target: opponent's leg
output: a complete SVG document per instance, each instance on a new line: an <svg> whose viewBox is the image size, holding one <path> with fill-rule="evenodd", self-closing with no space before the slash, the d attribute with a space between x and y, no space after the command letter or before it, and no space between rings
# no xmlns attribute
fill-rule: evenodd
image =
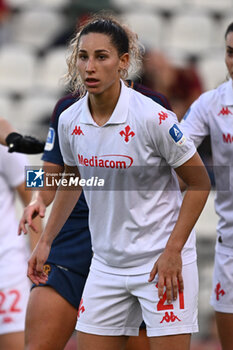
<svg viewBox="0 0 233 350"><path fill-rule="evenodd" d="M180 350L190 350L191 334L178 334L180 335L175 335L156 337L151 337L150 340L150 349L153 350Z"/></svg>
<svg viewBox="0 0 233 350"><path fill-rule="evenodd" d="M0 335L0 349L11 350L23 350L24 348L24 332L13 332L15 333L11 333Z"/></svg>
<svg viewBox="0 0 233 350"><path fill-rule="evenodd" d="M126 336L104 336L96 335L85 333L78 331L77 337L78 341L78 350L124 350L128 337Z"/></svg>
<svg viewBox="0 0 233 350"><path fill-rule="evenodd" d="M215 311L217 327L220 340L222 346L222 350L232 350L233 344L233 334L232 336L233 330L233 314L228 313L216 312Z"/></svg>
<svg viewBox="0 0 233 350"><path fill-rule="evenodd" d="M26 319L25 338L26 350L63 350L74 330L77 318L77 310L66 300L52 288L48 286L38 287L32 289L30 296L27 309Z"/></svg>

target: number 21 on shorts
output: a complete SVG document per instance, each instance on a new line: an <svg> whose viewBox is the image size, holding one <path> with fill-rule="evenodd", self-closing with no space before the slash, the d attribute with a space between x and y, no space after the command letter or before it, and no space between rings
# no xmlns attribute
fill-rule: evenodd
<svg viewBox="0 0 233 350"><path fill-rule="evenodd" d="M174 308L173 304L166 304L165 306L166 298L166 291L165 291L162 298L159 301L157 305L157 311L168 310L174 309ZM179 305L180 309L184 309L184 297L183 292L180 292L179 290ZM155 285L157 289L158 287L158 283Z"/></svg>

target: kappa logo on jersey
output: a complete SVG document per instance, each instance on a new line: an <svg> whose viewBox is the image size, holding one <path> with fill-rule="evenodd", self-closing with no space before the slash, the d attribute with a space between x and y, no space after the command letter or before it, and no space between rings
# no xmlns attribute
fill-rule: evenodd
<svg viewBox="0 0 233 350"><path fill-rule="evenodd" d="M78 311L78 317L77 315L78 319L80 317L80 313L83 313L85 310L85 308L83 304L83 297L80 302L79 308Z"/></svg>
<svg viewBox="0 0 233 350"><path fill-rule="evenodd" d="M159 118L159 126L162 122L162 121L166 120L168 118L168 114L162 111L159 113L158 112Z"/></svg>
<svg viewBox="0 0 233 350"><path fill-rule="evenodd" d="M228 115L233 113L228 109L230 108L227 107L223 107L219 113L218 112L218 116L223 115Z"/></svg>
<svg viewBox="0 0 233 350"><path fill-rule="evenodd" d="M55 131L51 126L49 129L47 138L45 146L45 151L51 151L53 149L55 140Z"/></svg>
<svg viewBox="0 0 233 350"><path fill-rule="evenodd" d="M26 187L30 188L34 188L43 187L44 185L44 174L45 172L41 169L37 170L26 170Z"/></svg>
<svg viewBox="0 0 233 350"><path fill-rule="evenodd" d="M133 163L133 158L129 156L125 155L116 155L112 154L112 155L92 156L91 158L87 158L82 155L78 154L78 159L79 165L94 167L114 168L119 169L126 169L130 167Z"/></svg>
<svg viewBox="0 0 233 350"><path fill-rule="evenodd" d="M216 300L219 301L220 297L219 299L220 295L223 296L225 295L225 291L222 289L221 288L221 284L219 283L217 283L215 290L216 296Z"/></svg>
<svg viewBox="0 0 233 350"><path fill-rule="evenodd" d="M181 322L181 321L181 320L171 311L169 316L169 312L165 312L165 316L163 318L160 322L161 323L165 322L164 321L168 323L171 322L173 323L174 322L177 320L177 321Z"/></svg>
<svg viewBox="0 0 233 350"><path fill-rule="evenodd" d="M76 125L71 135L84 135L83 131L81 129L79 125L78 129Z"/></svg>
<svg viewBox="0 0 233 350"><path fill-rule="evenodd" d="M228 133L229 134L225 134L221 135L223 136L223 142L226 143L232 143L233 141L233 135L232 135Z"/></svg>
<svg viewBox="0 0 233 350"><path fill-rule="evenodd" d="M124 140L127 144L135 135L136 134L132 131L130 131L131 129L129 125L127 125L124 130L120 131L119 133L123 138L124 136Z"/></svg>
<svg viewBox="0 0 233 350"><path fill-rule="evenodd" d="M177 145L181 146L185 143L186 139L185 137L179 128L175 123L169 130L169 133L173 140Z"/></svg>

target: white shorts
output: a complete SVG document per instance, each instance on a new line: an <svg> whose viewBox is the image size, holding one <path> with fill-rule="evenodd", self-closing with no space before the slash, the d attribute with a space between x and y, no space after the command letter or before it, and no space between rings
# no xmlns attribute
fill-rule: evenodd
<svg viewBox="0 0 233 350"><path fill-rule="evenodd" d="M24 280L16 285L9 286L4 288L0 289L0 335L5 334L22 331L24 331L25 325L25 317L27 304L30 291L30 284L29 280L25 276Z"/></svg>
<svg viewBox="0 0 233 350"><path fill-rule="evenodd" d="M78 313L78 320L76 329L82 332L99 335L114 336L126 335L127 336L136 336L139 332L139 327L143 319L147 328L147 336L160 336L198 332L197 316L198 296L198 277L197 266L196 261L183 267L184 292L180 294L176 301L169 306L166 302L166 291L163 299L159 300L158 295L157 280L148 283L149 274L126 276L106 273L92 269L89 274L84 290Z"/></svg>
<svg viewBox="0 0 233 350"><path fill-rule="evenodd" d="M233 256L227 255L217 252L216 251L215 256L213 279L212 291L211 298L210 302L213 307L215 311L226 313L233 313L233 292L232 288L233 284Z"/></svg>

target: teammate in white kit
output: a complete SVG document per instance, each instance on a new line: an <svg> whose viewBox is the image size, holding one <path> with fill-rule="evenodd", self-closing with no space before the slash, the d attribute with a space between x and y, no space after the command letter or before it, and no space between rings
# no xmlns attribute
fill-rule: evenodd
<svg viewBox="0 0 233 350"><path fill-rule="evenodd" d="M24 137L16 132L14 128L9 124L7 120L0 118L0 349L7 350L24 350L24 333L26 308L30 289L30 283L26 276L27 266L27 260L30 253L28 245L25 237L17 237L18 225L15 210L15 197L17 192L24 204L28 204L31 198L31 191L25 191L25 167L28 163L26 156L22 154L12 154L8 153L16 150L20 151L27 150L29 145L32 153L37 149L41 141L28 137ZM33 248L38 238L34 235L30 234L30 242Z"/></svg>
<svg viewBox="0 0 233 350"><path fill-rule="evenodd" d="M210 186L208 176L192 142L183 133L179 127L176 116L148 98L127 87L120 78L126 78L131 58L140 59L140 52L136 36L113 18L106 16L96 16L84 25L72 42L73 51L68 62L70 80L76 90L83 91L87 90L87 94L61 114L59 125L59 139L65 165L65 175L68 181L73 172L84 181L98 175L104 177L104 187L95 189L84 186L85 195L89 208L89 225L91 233L94 255L78 313L78 349L113 350L124 349L128 335L137 335L143 317L145 322L152 349L162 349L187 350L190 346L191 333L198 331L197 318L197 303L198 285L195 243L195 234L192 229L206 201ZM46 281L46 275L43 271L43 265L48 256L52 242L69 215L81 192L81 188L72 184L73 191L57 191L53 207L45 229L29 262L28 275L35 284ZM186 182L187 188L183 203L175 172ZM198 179L193 171L193 166L200 166ZM27 231L21 219L20 230Z"/></svg>
<svg viewBox="0 0 233 350"><path fill-rule="evenodd" d="M210 135L216 187L216 193L215 208L219 218L217 229L217 234L215 259L211 303L216 313L216 318L219 335L223 350L230 350L233 346L232 336L233 328L233 294L232 290L233 282L233 174L232 170L233 162L233 151L232 149L233 141L233 42L233 22L228 27L225 34L225 61L230 78L227 82L225 82L215 89L204 93L192 105L186 114L182 125L184 129L190 136L198 147L206 135Z"/></svg>
<svg viewBox="0 0 233 350"><path fill-rule="evenodd" d="M0 348L10 350L23 350L24 346L24 328L26 308L30 287L29 281L26 277L27 265L27 261L29 254L25 237L17 237L17 233L18 223L15 216L15 210L14 199L17 191L26 205L30 199L30 193L24 190L25 167L27 163L25 155L19 154L11 154L7 152L7 147L0 145L0 241Z"/></svg>

